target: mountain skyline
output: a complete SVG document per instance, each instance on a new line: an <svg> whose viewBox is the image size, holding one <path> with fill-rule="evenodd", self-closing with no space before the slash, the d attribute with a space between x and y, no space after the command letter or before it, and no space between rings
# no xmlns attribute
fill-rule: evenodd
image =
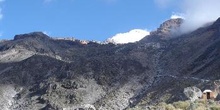
<svg viewBox="0 0 220 110"><path fill-rule="evenodd" d="M110 37L111 37L118 33L124 33L134 29L151 29L158 27L159 24L165 20L158 19L158 15L149 15L149 13L156 13L147 9L150 8L155 9L156 12L162 11L155 5L154 1L148 1L142 0L137 2L133 1L124 2L119 0L98 0L88 1L68 0L64 1L58 0L39 0L35 1L31 0L12 1L6 0L2 0L0 3L1 10L0 31L0 39L11 39L17 34L27 33L36 31L40 31L45 33L53 37L74 37L78 39L85 40L94 40L103 41ZM159 18L165 19L169 18L165 11L163 15ZM155 19L154 23L148 22L153 20ZM149 7L150 3L153 5Z"/></svg>
<svg viewBox="0 0 220 110"><path fill-rule="evenodd" d="M7 110L147 110L163 110L167 109L172 110L197 110L220 109L219 99L220 101L220 40L220 0L184 0L180 1L174 0L140 0L136 1L108 0L62 0L21 0L17 1L7 0L0 0L0 109ZM99 41L105 41L107 38L107 42L96 42ZM198 95L196 91L204 95ZM117 42L123 44L118 46ZM205 93L201 91L208 91Z"/></svg>
<svg viewBox="0 0 220 110"><path fill-rule="evenodd" d="M0 97L0 107L4 109L15 110L46 110L81 109L102 110L140 110L144 110L148 107L160 103L165 103L170 104L180 101L187 101L187 97L183 93L184 88L195 86L202 90L209 89L215 80L220 82L219 68L220 46L219 30L220 26L220 18L211 24L186 34L178 36L172 34L172 30L181 25L183 19L172 19L162 23L158 29L138 42L121 45L115 45L111 43L102 44L95 42L89 42L85 43L79 40L67 39L54 39L41 32L36 32L16 35L13 40L4 41L0 42Z"/></svg>
<svg viewBox="0 0 220 110"><path fill-rule="evenodd" d="M137 29L150 32L156 30L159 25L163 22L171 18L181 17L185 19L186 22L180 27L183 33L187 32L192 31L200 27L206 23L211 22L217 19L220 15L219 11L218 13L220 2L217 0L195 0L192 2L188 0L184 0L180 2L172 0L153 0L149 1L145 0L134 1L110 0L98 0L88 1L68 0L64 1L58 0L40 0L34 1L26 0L14 1L4 0L0 0L0 39L13 39L14 35L19 34L40 31L45 33L52 37L73 37L77 39L83 40L87 40L104 41L118 34L122 33L126 33L135 29Z"/></svg>
<svg viewBox="0 0 220 110"><path fill-rule="evenodd" d="M137 1L129 1L125 2L120 0L98 0L88 1L68 0L64 1L58 0L39 0L35 1L31 0L22 0L18 1L0 0L0 39L13 39L14 35L19 34L32 32L36 31L40 31L45 33L53 37L74 37L78 39L85 40L92 40L103 41L119 33L125 33L135 29L150 30L148 31L154 30L165 20L169 19L175 10L171 8L164 10L158 6L154 0L150 1L143 0Z"/></svg>

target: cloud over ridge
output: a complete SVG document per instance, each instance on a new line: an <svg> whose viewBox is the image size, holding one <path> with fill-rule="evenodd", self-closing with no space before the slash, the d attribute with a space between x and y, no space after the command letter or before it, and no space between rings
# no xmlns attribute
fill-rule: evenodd
<svg viewBox="0 0 220 110"><path fill-rule="evenodd" d="M110 42L118 44L132 43L140 40L146 36L150 34L147 30L139 29L134 29L128 32L123 33L119 33L112 37L107 39L108 42Z"/></svg>
<svg viewBox="0 0 220 110"><path fill-rule="evenodd" d="M186 33L198 29L198 28L203 26L208 23L215 21L216 19L220 17L220 0L186 0L178 1L178 2L175 0L155 0L155 4L156 3L163 8L165 4L167 7L172 6L175 4L174 8L179 8L181 15L184 19L184 21L180 28L180 29L182 33ZM181 17L179 16L171 15L173 16L170 18Z"/></svg>
<svg viewBox="0 0 220 110"><path fill-rule="evenodd" d="M203 26L208 23L211 22L215 21L216 19L220 17L220 0L188 0L184 0L183 7L182 5L182 10L184 14L185 21L181 27L181 29L183 32L187 32L192 31L198 28Z"/></svg>

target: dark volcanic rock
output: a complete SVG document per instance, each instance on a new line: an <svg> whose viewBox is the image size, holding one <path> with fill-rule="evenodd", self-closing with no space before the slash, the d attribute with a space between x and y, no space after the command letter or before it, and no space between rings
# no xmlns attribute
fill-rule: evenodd
<svg viewBox="0 0 220 110"><path fill-rule="evenodd" d="M4 109L20 110L41 109L85 109L98 109L105 110L126 109L137 106L145 106L149 104L154 104L162 101L166 102L170 102L187 99L183 92L184 88L191 86L195 86L204 89L203 85L207 85L211 86L212 80L216 80L220 79L220 63L219 58L220 56L219 19L211 26L201 28L191 33L185 34L178 37L172 32L182 24L182 19L175 19L167 21L160 26L157 31L151 33L151 35L136 43L122 45L106 44L105 45L92 42L83 43L82 41L77 40L53 39L40 32L18 35L15 36L14 40L2 42L0 44L0 97L0 107Z"/></svg>
<svg viewBox="0 0 220 110"><path fill-rule="evenodd" d="M35 39L39 39L43 40L51 38L45 34L41 32L33 32L31 33L25 34L15 35L14 40L23 39L30 38Z"/></svg>

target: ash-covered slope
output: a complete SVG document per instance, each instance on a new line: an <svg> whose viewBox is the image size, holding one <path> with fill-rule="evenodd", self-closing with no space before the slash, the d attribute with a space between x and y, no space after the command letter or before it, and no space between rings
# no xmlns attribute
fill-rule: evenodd
<svg viewBox="0 0 220 110"><path fill-rule="evenodd" d="M166 25L164 25L152 34L139 42L124 45L104 44L89 42L85 44L77 40L61 40L53 39L42 33L37 32L15 36L14 40L0 42L0 97L1 95L0 104L1 108L16 110L22 110L39 109L43 110L54 109L69 109L88 108L102 110L109 110L128 109L136 106L145 107L149 104L156 103L162 101L170 102L180 100L184 100L185 98L182 92L185 87L196 85L202 88L201 84L210 84L212 80L219 79L219 60L219 33L220 24L218 20L212 25L178 37L171 33L174 27L178 27L180 22L178 21L171 21Z"/></svg>
<svg viewBox="0 0 220 110"><path fill-rule="evenodd" d="M219 19L211 25L206 27L200 28L193 32L178 36L173 37L169 39L158 38L159 35L152 35L147 38L140 41L140 45L152 44L156 45L157 44L160 46L159 51L159 55L157 68L157 75L155 78L154 82L151 87L146 90L144 94L133 98L141 97L141 99L134 101L134 105L144 105L152 103L156 103L161 101L170 102L181 100L185 100L183 93L183 89L190 86L196 86L204 90L207 85L212 86L213 80L220 80L220 74L219 76L220 68L219 70L220 65L219 60L220 50L219 52L220 47L219 43L220 39L219 37L220 33L219 29L220 29L220 21ZM158 39L152 42L144 43L147 39L151 40L154 36Z"/></svg>
<svg viewBox="0 0 220 110"><path fill-rule="evenodd" d="M23 59L16 57L16 60L8 60L0 62L0 76L1 90L6 86L11 89L9 91L14 91L14 92L9 99L1 99L0 102L9 102L3 104L4 108L15 109L49 109L78 108L82 108L88 104L89 104L101 109L123 109L130 105L128 101L134 94L137 94L144 87L154 70L154 66L149 65L153 63L151 60L153 56L146 54L149 52L154 52L153 48L150 47L145 49L139 48L136 44L120 45L107 44L103 45L92 42L83 45L80 41L62 40L54 40L41 33L31 33L17 36L13 40L1 43L1 52L9 54L11 49L19 52L13 55L20 54ZM28 56L18 50L22 48L25 53L31 52L34 53ZM9 55L3 58L10 58L15 56ZM2 96L8 92L3 91Z"/></svg>
<svg viewBox="0 0 220 110"><path fill-rule="evenodd" d="M166 40L167 47L166 49L161 56L161 66L165 69L164 73L168 74L181 75L197 76L201 78L212 79L214 80L219 78L219 74L217 73L219 70L219 64L220 47L219 42L220 44L220 36L219 38L220 33L219 28L220 30L220 21L219 19L212 25L207 27L201 28L191 33L186 34L179 37L178 38L167 41Z"/></svg>

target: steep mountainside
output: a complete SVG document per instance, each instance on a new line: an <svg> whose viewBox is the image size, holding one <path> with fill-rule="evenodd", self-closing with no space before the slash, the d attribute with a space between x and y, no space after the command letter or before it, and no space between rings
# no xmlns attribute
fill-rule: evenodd
<svg viewBox="0 0 220 110"><path fill-rule="evenodd" d="M218 73L220 64L218 60L220 51L220 30L220 19L213 23L213 25L199 29L193 32L179 36L173 34L174 30L178 28L182 21L181 19L174 19L166 22L156 31L139 42L121 45L107 44L100 44L92 42L85 44L77 40L62 40L54 39L40 32L35 32L27 34L16 35L14 40L0 42L0 97L1 95L0 104L1 108L15 110L29 110L68 109L88 109L109 110L128 109L137 106L142 107L162 101L169 102L186 99L183 93L183 88L195 85L204 89L203 85L208 85L212 83L212 80L218 80L220 77Z"/></svg>

